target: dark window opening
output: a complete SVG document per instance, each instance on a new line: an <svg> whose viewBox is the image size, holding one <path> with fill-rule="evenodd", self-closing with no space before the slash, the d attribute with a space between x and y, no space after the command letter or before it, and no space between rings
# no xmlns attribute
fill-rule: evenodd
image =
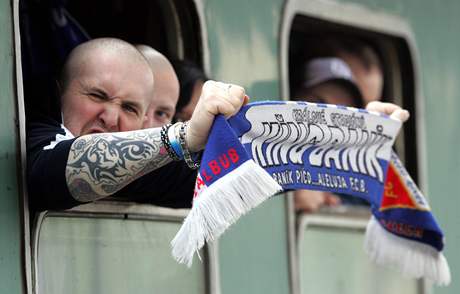
<svg viewBox="0 0 460 294"><path fill-rule="evenodd" d="M203 68L204 64L200 19L194 1L155 1L143 0L132 2L125 0L103 0L99 1L77 0L40 1L35 0L24 0L20 3L20 21L24 94L26 117L29 123L38 114L40 119L44 116L52 118L56 121L61 121L61 109L57 83L64 62L71 50L81 43L89 39L104 37L113 37L122 39L133 44L146 44L161 52L171 61L178 59L186 59ZM142 202L135 199L130 201Z"/></svg>
<svg viewBox="0 0 460 294"><path fill-rule="evenodd" d="M203 68L203 55L201 30L197 10L193 1L184 2L179 0L169 1L152 1L144 0L133 2L122 0L113 1L105 0L93 2L88 0L48 1L25 0L20 2L20 11L22 56L25 103L27 116L38 113L50 116L59 121L60 117L60 107L56 81L60 73L63 64L69 52L80 43L92 38L105 37L112 37L119 38L134 44L146 44L161 52L170 60L187 59ZM70 25L61 27L65 17ZM63 18L61 13L66 14Z"/></svg>
<svg viewBox="0 0 460 294"><path fill-rule="evenodd" d="M198 16L193 1L158 1L143 0L134 2L123 0L112 1L108 0L98 1L84 1L70 0L67 6L69 11L81 24L92 38L103 37L116 37L132 43L142 43L153 47L171 59L186 59L191 60L198 64L202 65L201 37Z"/></svg>
<svg viewBox="0 0 460 294"><path fill-rule="evenodd" d="M381 92L381 100L395 103L409 110L412 117L403 125L403 129L395 145L395 149L405 163L406 168L417 183L417 167L416 128L415 85L412 58L407 42L402 38L378 32L300 15L296 15L292 24L289 41L289 83L290 97L295 96L295 89L301 82L305 63L314 58L335 56L335 49L328 46L331 42L351 42L356 41L369 47L378 58L383 75L383 86Z"/></svg>

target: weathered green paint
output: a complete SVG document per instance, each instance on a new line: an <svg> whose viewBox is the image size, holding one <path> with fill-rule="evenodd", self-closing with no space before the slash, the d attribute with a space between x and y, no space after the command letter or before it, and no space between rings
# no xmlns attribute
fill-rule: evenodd
<svg viewBox="0 0 460 294"><path fill-rule="evenodd" d="M280 91L278 63L278 34L281 18L282 0L266 1L262 0L252 1L221 1L207 1L205 9L211 58L211 72L212 78L236 83L245 86L249 94L254 100L267 99L278 99Z"/></svg>
<svg viewBox="0 0 460 294"><path fill-rule="evenodd" d="M14 77L14 55L12 21L12 12L10 1L0 1L0 68L2 73L0 81L0 193L0 280L1 289L0 292L9 294L22 293L21 263L20 254L20 241L21 227L18 198L16 163L17 158L16 147L15 102Z"/></svg>
<svg viewBox="0 0 460 294"><path fill-rule="evenodd" d="M281 18L282 0L268 1L264 0L250 1L241 0L229 1L222 1L214 0L205 2L205 10L210 50L211 76L215 79L229 81L243 85L253 100L270 99L279 99L280 93L280 87L278 57L278 34ZM257 293L270 294L289 293L289 279L286 222L284 198L278 197L271 200L241 219L219 240L219 251L221 286L223 294L236 293Z"/></svg>
<svg viewBox="0 0 460 294"><path fill-rule="evenodd" d="M419 55L422 96L424 107L427 152L426 157L428 169L428 193L434 211L447 236L446 254L452 270L453 279L452 286L433 289L435 294L460 293L460 254L456 249L460 247L460 218L456 209L460 204L456 185L460 177L460 156L457 151L460 140L457 130L460 126L460 118L456 112L460 107L460 59L457 55L460 40L456 37L460 28L460 1L398 0L336 0L340 2L362 5L376 12L382 12L398 16L408 23L414 33ZM279 55L279 33L283 0L226 1L218 0L203 0L208 31L212 78L243 84L253 99L278 99L280 94ZM235 224L220 240L220 263L222 293L289 293L288 259L285 206L283 197L277 197L265 203ZM20 218L17 187L15 106L11 2L0 0L0 64L2 71L0 82L0 215L0 283L3 293L22 293L20 246L21 223Z"/></svg>

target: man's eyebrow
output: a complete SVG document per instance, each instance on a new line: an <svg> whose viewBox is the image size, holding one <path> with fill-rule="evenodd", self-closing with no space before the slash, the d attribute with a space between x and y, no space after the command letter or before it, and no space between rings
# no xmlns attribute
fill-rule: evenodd
<svg viewBox="0 0 460 294"><path fill-rule="evenodd" d="M86 92L91 94L95 94L105 99L109 100L110 98L106 91L98 87L86 87Z"/></svg>
<svg viewBox="0 0 460 294"><path fill-rule="evenodd" d="M175 107L171 106L165 106L161 105L163 106L158 106L158 109L164 111L175 111Z"/></svg>
<svg viewBox="0 0 460 294"><path fill-rule="evenodd" d="M135 101L123 101L122 104L130 106L136 108L139 112L142 108L142 105L139 103Z"/></svg>

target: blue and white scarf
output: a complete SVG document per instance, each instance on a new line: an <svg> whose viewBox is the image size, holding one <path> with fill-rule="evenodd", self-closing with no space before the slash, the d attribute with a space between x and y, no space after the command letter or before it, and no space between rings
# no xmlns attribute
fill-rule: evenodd
<svg viewBox="0 0 460 294"><path fill-rule="evenodd" d="M450 283L450 272L442 251L444 244L443 234L431 213L427 202L393 151L392 146L401 126L401 122L384 115L350 107L302 102L285 102L277 101L252 103L245 106L233 117L227 120L221 116L216 118L208 139L196 183L193 207L173 241L173 255L178 261L190 265L194 255L206 242L217 238L242 215L278 192L299 189L311 189L351 195L365 199L370 203L373 216L370 220L366 232L365 249L370 257L379 264L396 266L409 276L417 278L426 277L442 285Z"/></svg>

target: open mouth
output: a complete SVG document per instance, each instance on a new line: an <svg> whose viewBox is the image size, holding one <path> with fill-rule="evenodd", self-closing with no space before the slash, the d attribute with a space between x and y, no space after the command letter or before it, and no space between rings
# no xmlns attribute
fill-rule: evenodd
<svg viewBox="0 0 460 294"><path fill-rule="evenodd" d="M103 129L99 128L94 128L90 129L88 133L91 134L103 133L107 132Z"/></svg>

